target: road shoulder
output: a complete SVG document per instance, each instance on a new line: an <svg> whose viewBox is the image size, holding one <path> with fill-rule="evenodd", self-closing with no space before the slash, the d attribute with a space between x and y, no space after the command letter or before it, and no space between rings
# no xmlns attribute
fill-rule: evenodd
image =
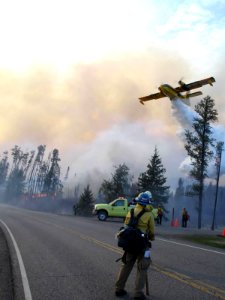
<svg viewBox="0 0 225 300"><path fill-rule="evenodd" d="M13 288L13 280L11 264L10 253L8 245L3 231L1 227L0 228L0 299L8 300L12 300L14 299Z"/></svg>

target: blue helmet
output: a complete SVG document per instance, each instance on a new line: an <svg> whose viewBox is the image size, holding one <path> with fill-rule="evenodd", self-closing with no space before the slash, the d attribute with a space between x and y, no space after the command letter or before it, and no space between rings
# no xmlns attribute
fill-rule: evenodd
<svg viewBox="0 0 225 300"><path fill-rule="evenodd" d="M146 192L140 193L138 197L136 198L136 202L144 206L150 204L152 199L152 195L151 192L147 191Z"/></svg>

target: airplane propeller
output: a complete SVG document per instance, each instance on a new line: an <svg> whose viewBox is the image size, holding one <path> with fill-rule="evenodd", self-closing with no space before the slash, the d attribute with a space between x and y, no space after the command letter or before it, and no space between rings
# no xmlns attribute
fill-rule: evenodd
<svg viewBox="0 0 225 300"><path fill-rule="evenodd" d="M190 92L190 91L186 83L184 82L183 81L183 76L178 82L181 88L183 88L183 90L187 92L187 97L188 95Z"/></svg>
<svg viewBox="0 0 225 300"><path fill-rule="evenodd" d="M181 87L184 83L183 81L184 77L181 77L179 81L178 82Z"/></svg>

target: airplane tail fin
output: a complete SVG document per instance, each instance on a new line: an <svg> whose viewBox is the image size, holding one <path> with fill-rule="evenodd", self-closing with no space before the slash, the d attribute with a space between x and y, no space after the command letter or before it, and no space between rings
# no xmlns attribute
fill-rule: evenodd
<svg viewBox="0 0 225 300"><path fill-rule="evenodd" d="M208 83L212 86L213 86L213 82L215 82L215 78L214 77L210 77L208 81Z"/></svg>

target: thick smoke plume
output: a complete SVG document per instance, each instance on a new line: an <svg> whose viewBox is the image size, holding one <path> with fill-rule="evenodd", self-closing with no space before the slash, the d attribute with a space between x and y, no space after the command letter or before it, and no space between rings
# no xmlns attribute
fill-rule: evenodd
<svg viewBox="0 0 225 300"><path fill-rule="evenodd" d="M149 159L153 153L155 146L157 146L163 162L167 171L168 184L176 187L180 176L179 166L185 155L183 140L176 133L180 125L180 133L190 124L193 111L188 111L189 107L177 103L173 110L178 124L170 113L170 101L166 98L155 101L149 101L143 106L139 103L138 98L157 91L160 84L165 83L176 85L180 77L184 74L193 80L199 77L190 74L189 65L180 57L175 56L171 53L152 48L146 53L141 53L90 64L75 64L68 74L59 74L56 70L48 68L36 68L27 73L20 75L0 70L0 93L1 101L0 105L1 117L0 148L1 152L12 149L15 144L20 145L24 151L36 150L38 145L46 145L48 149L58 148L60 155L63 175L70 165L70 172L68 181L73 188L76 183L86 184L91 183L96 190L102 178L111 176L114 166L126 162L135 178L145 170ZM219 100L220 110L222 115L224 102Z"/></svg>

